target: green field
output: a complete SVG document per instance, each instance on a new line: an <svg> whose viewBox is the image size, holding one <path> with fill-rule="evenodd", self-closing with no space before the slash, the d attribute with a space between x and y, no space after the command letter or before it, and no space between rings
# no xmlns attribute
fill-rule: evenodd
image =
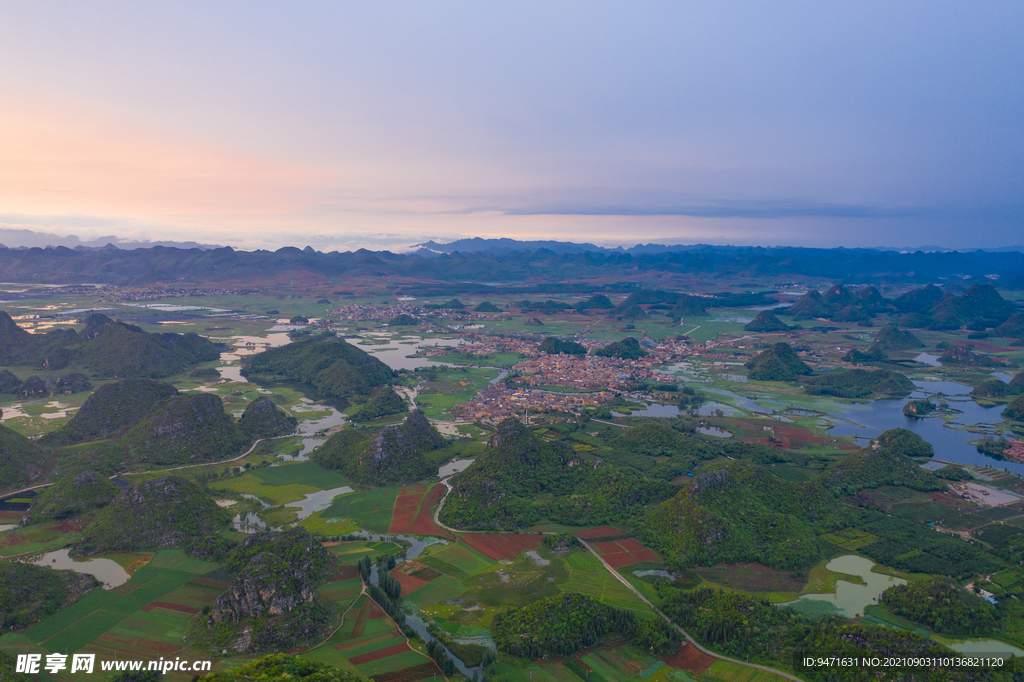
<svg viewBox="0 0 1024 682"><path fill-rule="evenodd" d="M306 485L323 490L328 490L346 485L350 482L338 472L326 469L311 460L302 462L285 462L276 466L259 468L252 470L251 474L268 486Z"/></svg>
<svg viewBox="0 0 1024 682"><path fill-rule="evenodd" d="M367 491L359 491L343 495L335 499L331 505L320 513L321 519L343 518L352 520L365 530L376 533L386 533L389 528L395 499L400 489L399 485Z"/></svg>
<svg viewBox="0 0 1024 682"><path fill-rule="evenodd" d="M494 562L466 545L460 542L451 544L420 559L421 562L442 572L461 579L479 572L491 566Z"/></svg>

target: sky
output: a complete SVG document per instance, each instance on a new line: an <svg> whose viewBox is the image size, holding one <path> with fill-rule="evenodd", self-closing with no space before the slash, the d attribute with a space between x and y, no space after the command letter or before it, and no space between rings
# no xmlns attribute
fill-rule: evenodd
<svg viewBox="0 0 1024 682"><path fill-rule="evenodd" d="M249 249L312 245L316 249L407 248L418 242L476 236L620 244L663 243L991 248L1024 244L1024 6L1019 0L856 2L426 2L65 2L0 0L0 226L76 237L192 241Z"/></svg>

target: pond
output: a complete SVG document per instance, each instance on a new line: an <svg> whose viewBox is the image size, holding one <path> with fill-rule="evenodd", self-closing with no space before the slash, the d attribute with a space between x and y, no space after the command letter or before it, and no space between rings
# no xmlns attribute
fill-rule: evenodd
<svg viewBox="0 0 1024 682"><path fill-rule="evenodd" d="M859 576L867 584L858 585L842 580L836 581L836 593L818 594L809 594L801 596L798 601L820 601L832 604L838 615L851 618L862 615L866 606L875 604L883 592L890 587L907 583L906 581L896 577L879 574L871 571L875 564L870 560L856 555L846 555L833 559L825 567L832 571ZM795 602L785 602L791 605Z"/></svg>
<svg viewBox="0 0 1024 682"><path fill-rule="evenodd" d="M952 640L932 634L932 638L950 648L960 653L986 657L990 656L1003 657L1016 656L1020 657L1024 656L1024 650L999 640L989 639L974 639Z"/></svg>
<svg viewBox="0 0 1024 682"><path fill-rule="evenodd" d="M92 575L103 584L103 587L107 589L121 585L128 581L130 577L126 570L115 561L103 558L94 558L78 561L69 557L69 549L65 548L44 554L29 563L62 570L69 570L79 573Z"/></svg>
<svg viewBox="0 0 1024 682"><path fill-rule="evenodd" d="M649 569L639 570L633 570L633 574L638 577L655 576L663 577L673 581L675 580L674 574L664 569Z"/></svg>
<svg viewBox="0 0 1024 682"><path fill-rule="evenodd" d="M439 478L445 478L465 470L476 460L472 459L464 459L462 460L455 460L439 468L438 473Z"/></svg>
<svg viewBox="0 0 1024 682"><path fill-rule="evenodd" d="M937 367L941 366L942 364L937 355L926 353L920 353L912 359L916 362L922 363L930 366Z"/></svg>
<svg viewBox="0 0 1024 682"><path fill-rule="evenodd" d="M727 438L734 437L732 433L724 429L717 427L699 427L695 430L699 433L710 436L722 438Z"/></svg>
<svg viewBox="0 0 1024 682"><path fill-rule="evenodd" d="M353 492L353 488L346 486L342 486L337 488L310 493L305 495L303 500L287 503L285 508L299 508L298 520L304 520L314 513L328 508L331 504L334 498L344 494Z"/></svg>

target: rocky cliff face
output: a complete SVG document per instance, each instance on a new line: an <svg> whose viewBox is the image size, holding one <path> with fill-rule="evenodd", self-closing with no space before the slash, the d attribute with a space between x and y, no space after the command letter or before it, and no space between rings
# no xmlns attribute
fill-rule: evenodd
<svg viewBox="0 0 1024 682"><path fill-rule="evenodd" d="M242 566L228 590L217 599L203 635L212 639L215 646L228 647L238 652L281 651L318 636L334 615L336 608L317 594L316 590L336 569L336 559L314 538L300 527L283 533L263 533L250 536L243 545L232 551L225 563L230 571Z"/></svg>

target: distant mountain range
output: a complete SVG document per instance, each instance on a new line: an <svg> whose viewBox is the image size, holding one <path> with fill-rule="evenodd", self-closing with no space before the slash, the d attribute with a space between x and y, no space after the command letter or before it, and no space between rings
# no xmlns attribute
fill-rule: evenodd
<svg viewBox="0 0 1024 682"><path fill-rule="evenodd" d="M40 248L61 246L80 251L107 250L130 250L158 246L173 247L187 249L208 249L219 248L215 245L203 244L195 242L182 242L162 240L158 241L134 241L124 240L114 235L104 236L89 240L82 240L74 235L62 236L25 229L7 228L0 228L0 246L13 249L38 247Z"/></svg>
<svg viewBox="0 0 1024 682"><path fill-rule="evenodd" d="M534 281L546 291L591 291L592 286L561 284L567 280L622 278L627 281L664 274L686 274L718 279L739 277L784 278L795 275L850 282L898 282L921 283L961 280L969 284L995 280L1002 288L1024 288L1024 254L1018 251L918 252L911 253L866 249L690 245L675 247L652 245L625 250L554 242L517 242L513 240L462 240L481 249L460 251L459 242L443 245L430 242L411 255L368 250L322 253L309 248L284 247L275 251L237 251L229 247L208 249L156 246L126 250L114 248L87 251L63 246L21 249L0 248L0 281L48 284L97 283L135 285L175 282L244 282L267 286L283 278L393 277L436 281L445 285L404 285L402 291L413 295L438 296L479 293L498 293L498 287L481 283L503 283L521 293L530 293L520 283ZM451 249L451 253L431 250L428 245ZM635 288L637 284L626 282L624 288Z"/></svg>

